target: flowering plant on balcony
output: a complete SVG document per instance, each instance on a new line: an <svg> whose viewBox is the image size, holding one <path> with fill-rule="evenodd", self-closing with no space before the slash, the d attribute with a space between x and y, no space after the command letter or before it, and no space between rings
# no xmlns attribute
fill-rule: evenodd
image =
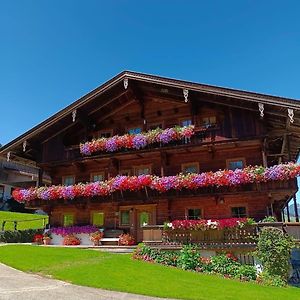
<svg viewBox="0 0 300 300"><path fill-rule="evenodd" d="M98 232L98 228L94 226L89 225L85 226L80 226L62 227L50 228L50 233L58 235L65 236L79 234L91 234L97 232Z"/></svg>
<svg viewBox="0 0 300 300"><path fill-rule="evenodd" d="M103 138L92 140L91 142L81 143L80 146L80 150L81 154L86 155L91 155L92 153L101 151L104 152L114 152L123 149L142 149L149 145L156 143L168 144L172 141L180 140L184 138L190 138L194 133L194 125L190 125L182 127L177 126L172 128L163 129L165 130L159 128L145 132L136 134L127 134L120 136L117 135L109 138Z"/></svg>
<svg viewBox="0 0 300 300"><path fill-rule="evenodd" d="M64 186L60 185L56 186L14 190L12 195L14 199L20 202L31 201L37 199L45 200L68 199L72 199L76 197L90 197L99 196L101 197L109 195L117 191L136 191L148 188L163 193L172 190L194 190L206 187L221 187L225 186L232 187L246 184L267 182L272 181L283 181L292 179L300 175L300 164L290 163L276 165L268 168L260 166L249 166L243 169L229 170L220 170L216 172L206 172L198 174L180 174L173 176L168 176L160 177L152 175L128 176L118 176L105 181L94 182L85 184L81 183L71 186Z"/></svg>
<svg viewBox="0 0 300 300"><path fill-rule="evenodd" d="M226 228L240 228L244 227L244 226L252 223L252 219L246 218L227 218L229 219L204 220L206 219L198 220L175 220L171 222L165 224L164 229L167 230L175 230L179 229L184 230L203 230L203 231L212 229L216 229L220 230Z"/></svg>

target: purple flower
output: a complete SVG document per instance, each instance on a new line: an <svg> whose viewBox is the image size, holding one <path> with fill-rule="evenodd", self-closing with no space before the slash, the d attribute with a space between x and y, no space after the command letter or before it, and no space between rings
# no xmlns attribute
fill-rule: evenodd
<svg viewBox="0 0 300 300"><path fill-rule="evenodd" d="M111 137L113 138L110 138L107 140L105 145L106 151L111 152L113 152L117 150L118 148L117 142L117 138L115 137Z"/></svg>
<svg viewBox="0 0 300 300"><path fill-rule="evenodd" d="M80 144L80 152L85 155L91 155L91 152L89 143L83 143L85 144Z"/></svg>
<svg viewBox="0 0 300 300"><path fill-rule="evenodd" d="M136 134L133 139L133 147L136 149L140 149L146 147L147 143L147 137L146 139L145 135L141 134Z"/></svg>
<svg viewBox="0 0 300 300"><path fill-rule="evenodd" d="M170 128L163 130L163 132L158 135L158 141L165 144L170 142L176 134L175 130L173 128Z"/></svg>
<svg viewBox="0 0 300 300"><path fill-rule="evenodd" d="M80 233L86 234L90 234L95 232L98 231L98 228L94 226L90 225L86 225L88 226L79 226L63 227L51 228L50 231L53 234L65 236L65 235L76 234L82 234Z"/></svg>

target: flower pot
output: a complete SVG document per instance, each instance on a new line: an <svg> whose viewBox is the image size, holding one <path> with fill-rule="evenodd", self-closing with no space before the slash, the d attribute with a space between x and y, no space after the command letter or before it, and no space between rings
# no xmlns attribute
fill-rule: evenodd
<svg viewBox="0 0 300 300"><path fill-rule="evenodd" d="M101 244L100 241L101 240L94 240L92 241L94 246L99 246Z"/></svg>
<svg viewBox="0 0 300 300"><path fill-rule="evenodd" d="M50 245L51 239L49 238L45 239L43 239L43 244L46 245Z"/></svg>

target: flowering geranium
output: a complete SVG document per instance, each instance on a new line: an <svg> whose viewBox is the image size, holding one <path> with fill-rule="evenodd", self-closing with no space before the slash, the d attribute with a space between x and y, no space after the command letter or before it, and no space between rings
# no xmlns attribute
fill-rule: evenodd
<svg viewBox="0 0 300 300"><path fill-rule="evenodd" d="M220 170L216 172L206 172L198 174L180 174L173 176L168 176L160 177L152 175L128 176L117 176L108 180L89 183L85 184L81 183L70 186L64 186L60 185L56 186L32 188L28 189L15 189L12 194L14 199L20 202L26 202L38 199L44 200L71 199L78 197L91 197L98 196L103 197L111 194L117 191L138 191L147 188L163 193L172 190L181 190L183 189L194 190L205 187L219 187L226 186L230 187L254 183L258 183L272 181L283 181L292 179L300 175L300 164L290 163L276 165L269 168L258 166L249 166L243 169L229 170Z"/></svg>
<svg viewBox="0 0 300 300"><path fill-rule="evenodd" d="M210 220L212 219L207 220L203 219L199 220L175 220L171 222L165 224L164 229L169 230L175 230L179 229L184 230L203 230L216 229L233 228L238 227L236 228L241 228L250 222L247 218L229 218L227 219L222 219Z"/></svg>
<svg viewBox="0 0 300 300"><path fill-rule="evenodd" d="M80 245L81 242L79 238L72 234L68 234L70 235L66 235L63 240L63 245L70 245L68 246Z"/></svg>
<svg viewBox="0 0 300 300"><path fill-rule="evenodd" d="M128 246L134 245L135 244L135 240L134 237L129 234L121 234L119 237L119 245Z"/></svg>
<svg viewBox="0 0 300 300"><path fill-rule="evenodd" d="M157 143L167 144L167 143L185 138L189 138L195 133L194 129L194 125L189 125L189 126L169 128L163 130L159 128L145 132L131 135L127 134L120 136L117 135L109 138L104 138L104 137L84 143L80 144L80 150L81 154L86 155L90 155L95 152L101 151L110 152L114 152L123 149L142 149L151 144Z"/></svg>

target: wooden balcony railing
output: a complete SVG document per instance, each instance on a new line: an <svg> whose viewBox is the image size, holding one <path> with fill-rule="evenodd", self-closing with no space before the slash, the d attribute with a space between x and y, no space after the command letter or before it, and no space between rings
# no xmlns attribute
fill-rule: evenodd
<svg viewBox="0 0 300 300"><path fill-rule="evenodd" d="M217 140L216 138L220 132L220 127L211 127L209 128L195 128L195 134L190 138L185 138L181 140L176 141L165 144L158 143L149 145L144 148L140 150L132 149L121 149L120 151L110 152L102 152L94 153L90 156L107 156L111 155L115 153L131 153L147 151L164 148L170 148L187 145L199 145L203 143L210 143ZM62 161L63 160L72 160L77 159L83 157L80 152L79 145L72 145L74 146L65 147ZM222 139L226 141L226 138Z"/></svg>
<svg viewBox="0 0 300 300"><path fill-rule="evenodd" d="M225 228L220 230L214 229L200 231L202 230L187 230L179 229L173 230L167 229L166 231L162 225L148 225L143 227L143 242L150 244L161 244L177 246L187 244L196 244L204 248L233 248L238 247L255 248L257 242L259 231L264 227L276 227L280 228L285 232L294 237L298 243L300 240L300 223L287 223L277 222L275 223L259 223L252 225L248 225L242 228Z"/></svg>

